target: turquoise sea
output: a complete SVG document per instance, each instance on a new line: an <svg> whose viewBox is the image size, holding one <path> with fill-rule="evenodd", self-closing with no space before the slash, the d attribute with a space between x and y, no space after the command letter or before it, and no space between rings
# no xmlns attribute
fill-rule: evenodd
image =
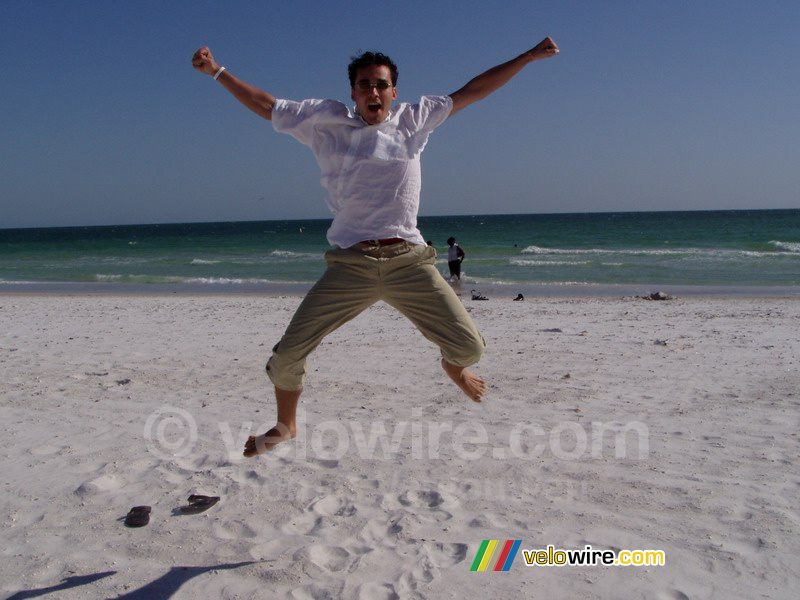
<svg viewBox="0 0 800 600"><path fill-rule="evenodd" d="M439 269L446 273L446 238L455 236L466 252L462 289L517 291L619 289L642 292L717 288L742 292L761 288L800 293L800 210L716 211L453 216L420 217L419 228L440 252ZM93 289L154 290L164 286L195 291L251 291L307 288L323 272L328 220L296 220L23 229L0 229L0 289Z"/></svg>

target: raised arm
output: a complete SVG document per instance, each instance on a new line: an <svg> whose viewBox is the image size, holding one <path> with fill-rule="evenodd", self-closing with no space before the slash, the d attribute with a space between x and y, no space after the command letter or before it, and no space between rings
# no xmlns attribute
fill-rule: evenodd
<svg viewBox="0 0 800 600"><path fill-rule="evenodd" d="M532 49L511 60L492 68L473 79L460 89L450 95L453 102L453 107L450 116L458 112L473 103L486 97L507 83L528 64L533 61L554 56L560 52L552 38L547 37Z"/></svg>
<svg viewBox="0 0 800 600"><path fill-rule="evenodd" d="M194 68L201 72L212 76L216 75L219 82L238 100L246 107L267 120L271 120L272 111L276 98L272 95L249 84L237 78L226 69L220 73L221 68L214 58L208 47L203 47L196 51L192 58L192 64Z"/></svg>

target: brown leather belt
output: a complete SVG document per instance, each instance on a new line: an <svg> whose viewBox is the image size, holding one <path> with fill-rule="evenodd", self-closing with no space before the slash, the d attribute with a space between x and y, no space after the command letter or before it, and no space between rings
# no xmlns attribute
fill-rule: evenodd
<svg viewBox="0 0 800 600"><path fill-rule="evenodd" d="M388 238L386 239L368 240L364 240L360 243L376 246L386 246L404 242L407 241L401 238Z"/></svg>

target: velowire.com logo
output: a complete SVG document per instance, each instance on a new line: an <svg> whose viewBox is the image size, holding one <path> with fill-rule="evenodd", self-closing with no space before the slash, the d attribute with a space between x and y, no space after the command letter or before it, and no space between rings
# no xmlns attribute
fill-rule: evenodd
<svg viewBox="0 0 800 600"><path fill-rule="evenodd" d="M521 540L483 540L471 566L470 571L509 571L512 564L518 553L521 544Z"/></svg>

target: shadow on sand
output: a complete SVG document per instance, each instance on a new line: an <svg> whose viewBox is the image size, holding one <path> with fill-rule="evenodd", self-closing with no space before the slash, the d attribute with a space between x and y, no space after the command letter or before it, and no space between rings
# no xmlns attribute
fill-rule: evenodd
<svg viewBox="0 0 800 600"><path fill-rule="evenodd" d="M114 575L117 571L108 571L89 575L75 576L65 578L62 582L56 585L40 589L18 592L8 597L7 600L21 600L43 596L55 592L90 584L101 579Z"/></svg>
<svg viewBox="0 0 800 600"><path fill-rule="evenodd" d="M234 569L263 561L247 561L243 562L200 567L184 566L175 566L162 576L138 589L115 597L128 600L166 600L179 590L182 585L191 579L205 573L213 571ZM117 571L108 571L99 573L65 578L60 584L35 590L21 591L9 596L7 600L21 600L40 597L51 593L87 585L104 578L115 575Z"/></svg>

